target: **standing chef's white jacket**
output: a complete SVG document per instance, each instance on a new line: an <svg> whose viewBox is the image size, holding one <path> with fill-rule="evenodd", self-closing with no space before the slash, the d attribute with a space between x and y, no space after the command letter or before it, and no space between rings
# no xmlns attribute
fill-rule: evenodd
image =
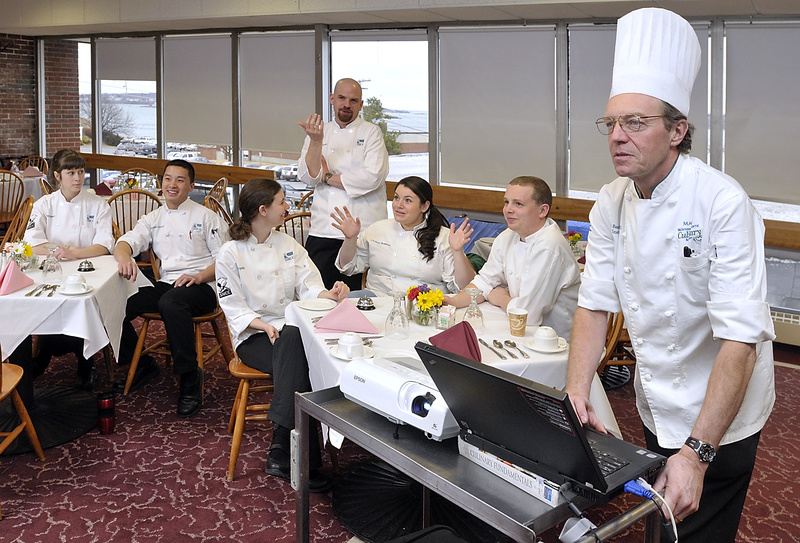
<svg viewBox="0 0 800 543"><path fill-rule="evenodd" d="M118 243L124 241L130 245L134 256L147 249L152 244L155 254L160 258L160 282L174 283L182 274L193 275L207 268L213 263L220 248L228 239L228 227L217 214L187 198L176 210L170 210L165 204L141 217L134 228L119 238Z"/></svg>
<svg viewBox="0 0 800 543"><path fill-rule="evenodd" d="M345 190L323 183L322 168L316 177L310 177L306 162L306 155L311 139L306 136L298 164L298 179L315 187L312 208L311 235L324 238L344 239L342 232L332 226L331 214L336 206L342 209L347 206L353 217L359 217L364 229L378 220L387 219L387 198L385 181L389 171L388 156L381 128L358 117L343 129L334 121L324 123L323 131L322 156L325 160L331 173L340 175Z"/></svg>
<svg viewBox="0 0 800 543"><path fill-rule="evenodd" d="M434 288L438 288L445 294L460 292L455 279L455 261L452 249L449 244L450 229L442 226L435 240L433 258L428 262L419 250L419 245L416 235L417 231L428 226L425 220L408 232L394 219L386 219L372 224L358 236L356 253L353 259L343 266L339 266L339 256L336 260L337 269L348 276L368 270L365 287L379 295L391 296L393 291L405 292L411 287L424 283Z"/></svg>
<svg viewBox="0 0 800 543"><path fill-rule="evenodd" d="M619 178L602 188L590 214L591 227L578 306L593 310L623 312L637 358L635 382L638 409L644 425L657 435L662 448L679 448L690 434L704 400L706 388L721 339L757 344L757 361L741 408L720 444L734 443L759 431L766 421L775 399L771 340L775 338L766 295L766 280L763 221L736 180L682 153L668 176L654 189L651 199L640 199L630 178Z"/></svg>
<svg viewBox="0 0 800 543"><path fill-rule="evenodd" d="M112 229L112 217L109 205L100 197L82 190L69 203L60 190L47 194L35 201L24 238L31 246L49 243L60 245L71 245L82 249L99 243L112 252L115 244Z"/></svg>
<svg viewBox="0 0 800 543"><path fill-rule="evenodd" d="M225 314L232 333L234 349L252 335L262 332L249 328L249 324L257 318L280 329L285 323L285 309L295 299L316 298L325 288L318 270L304 248L294 238L274 229L264 243L258 243L256 237L251 235L247 241L230 241L220 249L215 270L219 303Z"/></svg>

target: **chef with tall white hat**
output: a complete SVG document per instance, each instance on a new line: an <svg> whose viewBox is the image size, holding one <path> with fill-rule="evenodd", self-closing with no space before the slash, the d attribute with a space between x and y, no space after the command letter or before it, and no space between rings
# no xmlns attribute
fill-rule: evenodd
<svg viewBox="0 0 800 543"><path fill-rule="evenodd" d="M618 178L602 188L590 215L591 225L577 311L574 319L566 390L582 423L603 430L589 400L590 385L604 346L608 313L623 312L636 356L634 387L648 447L670 457L654 484L676 516L680 542L734 542L753 467L760 435L775 399L772 350L773 328L766 296L763 220L737 181L689 155L693 127L687 120L692 88L701 63L701 50L696 33L688 22L668 10L649 8L633 11L618 21L611 95L603 117L596 121L599 131L608 138L609 150Z"/></svg>

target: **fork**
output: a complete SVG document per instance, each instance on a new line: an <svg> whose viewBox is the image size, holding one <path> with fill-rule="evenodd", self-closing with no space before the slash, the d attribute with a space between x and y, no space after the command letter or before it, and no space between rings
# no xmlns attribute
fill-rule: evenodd
<svg viewBox="0 0 800 543"><path fill-rule="evenodd" d="M51 285L47 284L44 284L40 290L35 294L36 297L40 296L42 293L48 290L49 290Z"/></svg>
<svg viewBox="0 0 800 543"><path fill-rule="evenodd" d="M36 295L37 297L39 292L40 291L44 289L46 285L44 284L40 284L33 289L24 296L28 297Z"/></svg>
<svg viewBox="0 0 800 543"><path fill-rule="evenodd" d="M47 296L50 297L52 297L59 285L49 285L49 289L50 291Z"/></svg>

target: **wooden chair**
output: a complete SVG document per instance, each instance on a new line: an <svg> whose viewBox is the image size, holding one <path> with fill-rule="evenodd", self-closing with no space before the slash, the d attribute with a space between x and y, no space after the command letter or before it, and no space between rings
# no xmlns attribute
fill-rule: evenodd
<svg viewBox="0 0 800 543"><path fill-rule="evenodd" d="M8 224L12 219L23 200L24 186L22 179L20 176L12 172L4 170L0 170L0 225Z"/></svg>
<svg viewBox="0 0 800 543"><path fill-rule="evenodd" d="M122 172L117 179L117 183L125 183L125 189L132 188L147 190L154 192L158 192L161 187L161 181L157 175L148 170L140 168L132 168Z"/></svg>
<svg viewBox="0 0 800 543"><path fill-rule="evenodd" d="M211 197L215 198L219 202L223 202L226 198L226 194L228 183L228 179L225 177L221 177L212 187L206 197Z"/></svg>
<svg viewBox="0 0 800 543"><path fill-rule="evenodd" d="M47 176L49 171L49 167L46 159L40 156L36 155L31 155L21 161L18 167L20 171L24 171L28 166L33 166L39 169L44 176Z"/></svg>
<svg viewBox="0 0 800 543"><path fill-rule="evenodd" d="M224 205L216 198L210 195L206 197L204 202L205 206L217 214L220 215L229 227L233 224L233 220L231 216L228 212Z"/></svg>
<svg viewBox="0 0 800 543"><path fill-rule="evenodd" d="M6 245L5 243L23 239L33 207L34 200L31 194L21 204L12 218L0 244L0 248Z"/></svg>
<svg viewBox="0 0 800 543"><path fill-rule="evenodd" d="M218 305L212 312L193 318L195 334L195 346L199 368L203 369L206 362L221 350L227 364L233 359L232 349L221 331L219 319L225 319L221 309ZM164 354L168 364L172 356L168 347L168 339L163 339L145 348L145 342L150 321L162 320L160 313L145 313L140 316L143 322L139 332L137 344L135 348L125 385L123 395L127 395L129 391L141 356L147 354ZM204 350L203 339L212 335L203 334L201 326L205 323L210 323L213 329L213 336L218 343L208 350Z"/></svg>
<svg viewBox="0 0 800 543"><path fill-rule="evenodd" d="M40 184L43 195L48 195L56 191L56 188L49 183L43 176L41 179L40 177Z"/></svg>
<svg viewBox="0 0 800 543"><path fill-rule="evenodd" d="M310 212L311 203L311 199L313 196L314 191L312 190L307 193L302 197L298 203L297 208L300 212L306 211Z"/></svg>
<svg viewBox="0 0 800 543"><path fill-rule="evenodd" d="M630 338L624 326L624 317L621 312L609 314L608 321L605 353L597 370L605 389L618 388L626 383L630 377L630 370L621 367L635 364L636 358L631 345ZM618 371L613 372L614 367L618 367Z"/></svg>
<svg viewBox="0 0 800 543"><path fill-rule="evenodd" d="M116 240L130 230L134 228L140 217L156 209L161 206L161 202L157 196L151 192L139 189L130 189L113 194L107 201L111 208L112 222L112 231ZM141 268L150 267L158 280L158 267L157 260L151 250L137 258L137 265Z"/></svg>
<svg viewBox="0 0 800 543"><path fill-rule="evenodd" d="M21 433L24 430L38 457L42 461L46 460L44 455L39 439L29 415L16 389L23 375L23 369L19 366L8 363L0 363L0 403L10 395L12 400L12 403L21 421L11 432L0 432L0 437L4 438L0 445L0 453L6 450ZM0 510L0 520L2 517L2 510Z"/></svg>
<svg viewBox="0 0 800 543"><path fill-rule="evenodd" d="M252 368L245 364L235 355L230 361L228 368L232 376L240 380L238 388L231 412L227 433L232 434L232 442L227 477L228 482L233 481L240 448L246 421L267 421L268 412L270 407L270 403L256 404L249 403L249 393L254 392L272 392L274 388L271 375ZM265 384L251 386L251 381L269 381Z"/></svg>
<svg viewBox="0 0 800 543"><path fill-rule="evenodd" d="M278 229L283 231L290 236L295 238L300 244L304 246L310 230L310 221L311 213L306 211L307 212L300 212L289 215L285 218L282 226L278 227Z"/></svg>

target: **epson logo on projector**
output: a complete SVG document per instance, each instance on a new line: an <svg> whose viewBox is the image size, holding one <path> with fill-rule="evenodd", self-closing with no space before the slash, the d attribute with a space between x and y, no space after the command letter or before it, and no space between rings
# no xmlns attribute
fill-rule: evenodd
<svg viewBox="0 0 800 543"><path fill-rule="evenodd" d="M364 383L366 382L365 379L359 376L354 374L353 377L353 379L363 384Z"/></svg>

